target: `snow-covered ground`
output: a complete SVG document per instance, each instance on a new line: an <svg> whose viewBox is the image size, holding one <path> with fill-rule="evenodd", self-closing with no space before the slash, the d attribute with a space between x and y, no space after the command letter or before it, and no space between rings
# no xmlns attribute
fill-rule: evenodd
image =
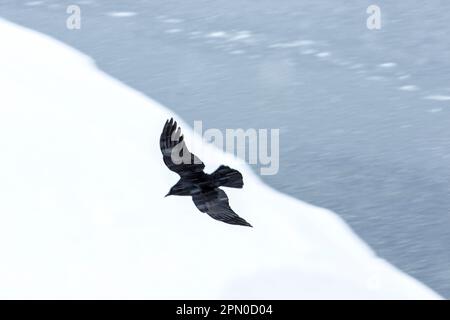
<svg viewBox="0 0 450 320"><path fill-rule="evenodd" d="M244 190L227 190L231 205L239 215L253 224L253 229L220 223L199 212L188 197L163 198L178 177L164 166L159 148L159 135L166 119L172 116L181 120L169 110L99 71L91 59L48 37L0 20L2 47L0 51L0 220L0 298L283 298L432 299L440 297L425 286L378 258L333 212L309 205L275 191L262 183L243 162L209 145L202 144L187 125L181 122L188 146L204 161L209 172L223 163L240 170L244 176Z"/></svg>

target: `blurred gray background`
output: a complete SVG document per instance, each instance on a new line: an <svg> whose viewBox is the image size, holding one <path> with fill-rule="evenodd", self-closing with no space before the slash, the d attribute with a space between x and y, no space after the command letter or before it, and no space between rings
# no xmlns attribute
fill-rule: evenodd
<svg viewBox="0 0 450 320"><path fill-rule="evenodd" d="M450 26L450 2L435 0L425 2L417 0L387 1L286 0L258 1L230 0L193 0L103 1L97 0L41 1L0 0L0 16L63 41L93 57L101 69L174 110L193 126L193 120L202 120L204 128L280 128L280 170L278 175L261 177L271 186L290 195L337 212L379 255L431 287L444 296L450 298ZM66 29L66 7L75 3L81 7L81 30ZM376 4L381 8L382 30L367 30L367 6Z"/></svg>

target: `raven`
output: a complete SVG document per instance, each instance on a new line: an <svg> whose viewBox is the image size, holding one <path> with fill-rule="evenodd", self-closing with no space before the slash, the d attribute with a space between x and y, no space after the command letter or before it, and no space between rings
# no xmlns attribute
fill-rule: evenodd
<svg viewBox="0 0 450 320"><path fill-rule="evenodd" d="M166 197L170 195L187 196L192 196L193 202L200 211L206 213L210 216L215 219L229 224L247 226L252 227L249 223L239 216L230 208L227 195L219 186L237 188L243 188L243 179L240 172L229 167L222 165L210 175L203 171L205 166L202 161L188 150L184 141L184 137L181 133L181 129L177 126L177 122L172 119L166 121L160 139L160 148L163 155L163 161L170 170L176 172L181 178L170 190Z"/></svg>

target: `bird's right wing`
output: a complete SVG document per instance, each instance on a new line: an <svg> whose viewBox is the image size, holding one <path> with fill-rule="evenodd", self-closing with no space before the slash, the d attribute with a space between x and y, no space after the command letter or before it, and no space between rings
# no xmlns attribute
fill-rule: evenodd
<svg viewBox="0 0 450 320"><path fill-rule="evenodd" d="M215 219L229 224L247 226L252 227L247 221L240 217L233 211L229 205L228 198L226 194L223 190L219 189L215 189L208 192L206 192L195 194L192 197L195 204L200 211L206 213L210 216Z"/></svg>
<svg viewBox="0 0 450 320"><path fill-rule="evenodd" d="M192 153L190 153L186 145L180 128L177 129L177 122L172 119L167 120L160 137L160 148L163 155L163 160L167 167L181 176L185 176L193 173L202 172L205 166L202 161Z"/></svg>

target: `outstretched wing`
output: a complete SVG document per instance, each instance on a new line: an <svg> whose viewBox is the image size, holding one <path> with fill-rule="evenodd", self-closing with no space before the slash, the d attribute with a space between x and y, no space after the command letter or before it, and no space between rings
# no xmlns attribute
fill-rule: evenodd
<svg viewBox="0 0 450 320"><path fill-rule="evenodd" d="M252 227L247 221L240 217L230 208L227 195L223 190L219 189L215 189L208 192L199 193L192 196L194 202L197 208L202 212L206 213L210 216L215 219L229 224L247 226Z"/></svg>
<svg viewBox="0 0 450 320"><path fill-rule="evenodd" d="M205 166L201 160L189 151L184 141L184 137L181 133L181 129L177 127L177 122L172 119L166 121L165 125L161 134L160 141L160 148L163 155L163 160L167 167L181 176L184 176L203 171Z"/></svg>

